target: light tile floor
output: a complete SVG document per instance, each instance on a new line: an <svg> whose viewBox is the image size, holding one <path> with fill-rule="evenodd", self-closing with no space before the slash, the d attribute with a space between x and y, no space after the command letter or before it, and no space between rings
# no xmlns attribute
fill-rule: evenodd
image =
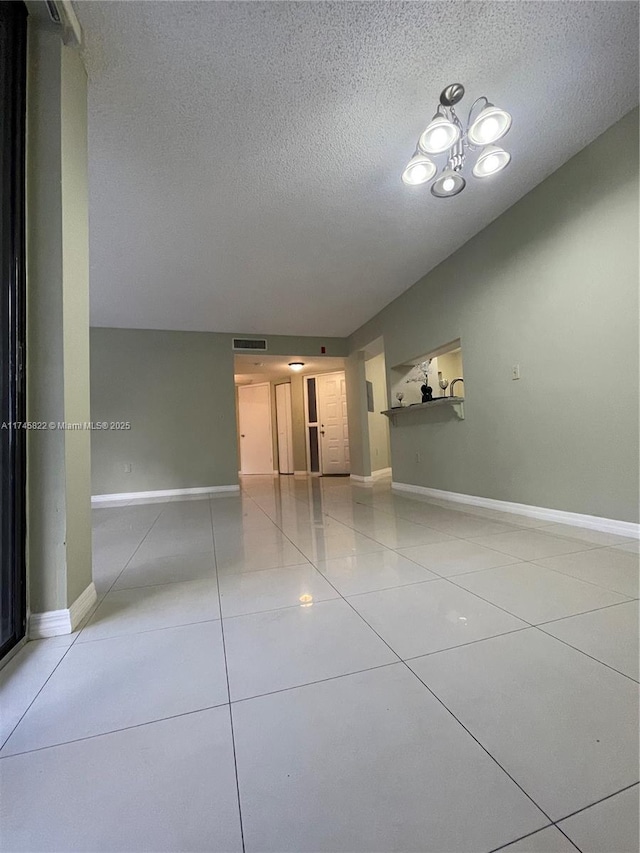
<svg viewBox="0 0 640 853"><path fill-rule="evenodd" d="M241 495L94 509L94 569L99 605L74 635L29 643L0 673L0 851L160 852L164 851L396 853L638 853L638 548L632 540L504 513L393 494L387 482L360 488L344 478L246 478Z"/></svg>

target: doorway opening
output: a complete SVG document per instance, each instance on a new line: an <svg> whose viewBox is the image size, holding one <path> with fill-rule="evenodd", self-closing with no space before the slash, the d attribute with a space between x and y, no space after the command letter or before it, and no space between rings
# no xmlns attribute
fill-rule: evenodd
<svg viewBox="0 0 640 853"><path fill-rule="evenodd" d="M364 350L367 393L367 426L369 442L370 464L371 476L375 479L391 474L392 469L389 421L387 417L380 413L390 407L384 347L384 339L380 337L369 344Z"/></svg>
<svg viewBox="0 0 640 853"><path fill-rule="evenodd" d="M348 475L350 471L349 445L344 358L328 356L276 356L253 353L234 356L234 377L236 388L238 436L238 468L240 475L260 474L329 476Z"/></svg>

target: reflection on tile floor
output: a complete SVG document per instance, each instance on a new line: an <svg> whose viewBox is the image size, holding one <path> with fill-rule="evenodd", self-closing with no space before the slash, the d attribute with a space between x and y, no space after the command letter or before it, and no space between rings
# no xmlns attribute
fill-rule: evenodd
<svg viewBox="0 0 640 853"><path fill-rule="evenodd" d="M51 851L173 851L361 853L489 853L498 849L515 853L638 853L638 553L636 541L514 515L392 493L387 482L359 488L343 478L245 477L242 494L94 509L94 574L100 602L85 625L71 637L30 642L0 673L0 851Z"/></svg>

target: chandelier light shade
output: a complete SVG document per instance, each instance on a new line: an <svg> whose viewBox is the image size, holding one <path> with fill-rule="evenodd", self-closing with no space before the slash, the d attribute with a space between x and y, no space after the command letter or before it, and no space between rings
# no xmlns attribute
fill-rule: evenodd
<svg viewBox="0 0 640 853"><path fill-rule="evenodd" d="M414 186L419 185L433 178L437 171L437 165L429 158L422 154L417 154L408 163L402 175L402 179L405 184Z"/></svg>
<svg viewBox="0 0 640 853"><path fill-rule="evenodd" d="M507 133L510 128L512 120L510 114L504 110L498 108L493 105L489 104L481 111L469 128L468 133L468 138L471 144L477 146L482 146L492 144L503 137Z"/></svg>
<svg viewBox="0 0 640 853"><path fill-rule="evenodd" d="M505 168L510 163L511 155L503 149L494 145L488 145L480 154L472 170L475 177L482 178L495 174Z"/></svg>
<svg viewBox="0 0 640 853"><path fill-rule="evenodd" d="M444 170L433 183L431 187L431 193L438 198L444 198L454 196L460 193L466 187L466 182L460 173L453 170Z"/></svg>
<svg viewBox="0 0 640 853"><path fill-rule="evenodd" d="M457 142L460 136L460 131L458 127L441 114L437 114L421 135L418 141L418 150L424 154L439 154L445 152Z"/></svg>
<svg viewBox="0 0 640 853"><path fill-rule="evenodd" d="M431 181L431 194L439 199L456 196L466 188L467 181L463 174L469 150L480 151L471 172L475 178L487 178L503 170L510 163L511 155L502 148L494 144L508 133L512 123L512 117L507 111L494 105L484 95L472 103L465 126L457 115L455 107L464 97L465 91L461 83L448 85L441 93L439 106L433 118L418 139L417 150L402 173L402 180L406 185L417 186ZM439 171L434 158L444 154L446 159Z"/></svg>

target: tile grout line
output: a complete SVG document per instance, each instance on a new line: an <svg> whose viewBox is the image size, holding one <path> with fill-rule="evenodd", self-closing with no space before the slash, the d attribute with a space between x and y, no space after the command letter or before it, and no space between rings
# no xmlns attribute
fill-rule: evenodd
<svg viewBox="0 0 640 853"><path fill-rule="evenodd" d="M583 853L582 848L579 847L576 842L574 842L560 826L556 823L554 823L554 827L564 836L574 848L580 852L578 853Z"/></svg>
<svg viewBox="0 0 640 853"><path fill-rule="evenodd" d="M560 823L585 811L620 794L640 785L640 781L636 781L600 798L554 821L554 825Z"/></svg>
<svg viewBox="0 0 640 853"><path fill-rule="evenodd" d="M579 614L573 614L570 616L560 617L556 620L549 620L544 623L532 623L520 616L518 616L505 608L492 602L487 599L483 598L480 594L470 590L467 590L466 588L455 582L454 578L464 575L480 573L484 571L490 571L494 569L506 568L512 566L523 564L529 564L538 565L533 563L533 561L524 560L521 558L513 557L519 561L516 563L510 564L507 566L502 566L462 573L458 575L447 576L439 575L437 571L432 569L428 569L415 561L408 557L407 557L410 561L419 566L427 571L431 571L432 573L437 575L437 578L429 578L425 580L415 582L411 584L404 584L400 586L390 587L386 589L380 590L375 590L363 593L356 593L351 596L344 596L324 574L318 567L316 562L330 562L327 560L318 561L314 562L311 558L309 561L314 567L329 584L333 587L340 597L344 600L361 595L365 595L378 592L391 590L392 589L398 589L407 586L412 586L416 585L430 582L437 579L448 581L456 587L464 592L468 592L484 602L502 611L516 619L524 623L526 627L537 628L541 625L548 624L552 622L557 621L568 618L572 618L573 616L584 615L584 613L593 612L613 606L617 606L620 604L629 603L627 602L617 602L612 605L605 605L600 608L595 608L589 611L585 611ZM433 654L438 653L441 651L448 651L460 647L460 646L453 646L443 650L439 650L423 655L418 655L411 658L412 659L416 659L419 657L425 656L428 654ZM502 636L506 634L512 633L516 633L518 631L526 629L524 628L518 628L511 631L503 632L497 635L492 636ZM284 536L291 542L291 541L285 532L281 527L278 527L281 531ZM487 639L491 639L494 637L485 637L473 642L480 642ZM397 553L398 549L394 549L383 546L394 553ZM471 541L460 537L451 537L463 541ZM596 546L595 548L589 548L584 550L598 550L600 546ZM591 658L606 666L610 666L603 662L599 661L595 658ZM579 651L588 657L592 657L579 649L575 651ZM340 520L326 513L329 517L334 518L334 520L340 521ZM347 559L350 556L360 556L357 554L353 555L347 555ZM472 643L465 643L460 645L465 646ZM612 667L608 667L617 672L619 672ZM570 552L573 553L582 553L580 552ZM526 530L530 528L528 528L521 528ZM601 546L605 548L610 546ZM334 558L337 559L345 559L344 558ZM606 589L607 588L599 587L598 588ZM360 532L353 528L356 532ZM428 548L428 545L423 546ZM598 585L592 584L596 587ZM498 553L504 553L502 552L495 552ZM398 556L404 556L403 554ZM545 568L544 566L539 568ZM606 590L612 592L612 590ZM268 612L267 610L262 612ZM511 555L505 555L508 556L513 556ZM557 572L559 574L563 573ZM548 634L547 634L549 636L553 636ZM623 673L619 673L623 675Z"/></svg>
<svg viewBox="0 0 640 853"><path fill-rule="evenodd" d="M399 660L354 671L274 690L190 710L167 716L163 716L126 726L67 740L23 750L15 753L0 755L0 763L4 760L19 756L56 748L121 732L169 720L191 715L220 707L227 707L277 694L315 685L391 666L398 666L403 661Z"/></svg>
<svg viewBox="0 0 640 853"><path fill-rule="evenodd" d="M523 787L503 766L471 731L461 721L445 703L411 668L404 660L403 663L414 676L442 706L459 724L480 747L511 780L533 804L547 819L550 823L554 823L552 819L546 812Z"/></svg>
<svg viewBox="0 0 640 853"><path fill-rule="evenodd" d="M92 610L87 614L78 627L78 631L77 635L67 647L64 653L54 668L50 673L41 686L10 733L0 745L0 752L8 742L33 705L70 651L78 641L83 630L93 618L102 603L132 559L155 525L160 517L164 508L164 506L150 525L148 529L118 575L102 598L97 602ZM126 635L115 635L114 637L104 638L97 639L113 639L118 636L128 636ZM9 756L4 756L0 755L0 759ZM133 632L136 633L148 633L146 632ZM167 626L170 627L181 627L179 626Z"/></svg>
<svg viewBox="0 0 640 853"><path fill-rule="evenodd" d="M536 626L541 628L546 625L552 625L558 622L576 618L603 610L607 610L616 607L620 607L634 603L635 599L629 599L624 601L616 602L598 607L585 611L576 614L572 614L538 623L536 623Z"/></svg>
<svg viewBox="0 0 640 853"><path fill-rule="evenodd" d="M528 794L521 787L510 775L496 760L475 737L457 718L437 696L422 680L418 678L418 679L426 688L437 700L450 713L471 736L481 747L495 762L508 775L517 786L521 788L521 789L526 795L537 807L540 811L544 814L543 810L538 806ZM319 573L319 575L325 579L329 585L333 587L338 595L339 598L346 600L346 597L342 595L324 575L320 571L316 565L310 560L306 563L313 566L315 570ZM397 662L393 662L388 664L385 664L380 667L369 668L365 670L360 670L363 672L368 671L372 669L382 668L388 666L394 666L400 662L405 663L410 672L415 676L411 668L407 666L406 662L400 658ZM128 564L135 554L142 543L146 538L151 529L155 524L160 516L161 512L156 519L156 521L152 524L147 533L136 549L127 563L123 569L118 576L118 579ZM219 580L216 571L216 578L218 582L218 591L220 610L220 614L221 618L220 618L222 630L224 633L224 621L222 616L219 587ZM68 648L56 667L49 677L53 674L64 658L73 644L79 639L76 637L73 642ZM347 673L342 675L333 677L328 679L323 679L320 681L327 681L332 680L335 678L346 677L356 673ZM271 695L271 693L266 694L261 694L255 697L247 697L246 699L238 700L236 701L250 701L254 698L258 698L260 696ZM185 712L179 715L173 715L176 716L182 716L187 715L193 713L197 713L198 711L207 710L205 709L198 709L197 711ZM270 519L275 526L280 529L284 536L291 542L289 538L278 524ZM557 821L551 821L549 826L553 825L555 826L559 821L563 820L572 815L569 815L562 818ZM596 802L600 802L613 796L621 792L615 792L605 797L600 800ZM309 685L297 685L291 688L284 688L284 690L295 689L300 689L300 688ZM247 495L251 501L252 500L257 505L261 512L265 512L250 495ZM238 802L239 800L239 785L237 771L237 763L236 765L236 780L238 787ZM573 814L577 813L591 807L595 803L584 807L577 812L571 813ZM212 530L214 542L214 560L215 558L215 531ZM608 605L604 607L618 606L618 604L628 603L626 602L619 602L612 605ZM352 607L352 608L363 621L368 625L368 624L360 614ZM380 637L381 641L385 643L389 647L393 653L397 655L397 653ZM112 732L106 732L98 735L90 736L93 737L99 737ZM158 721L150 721L147 723L143 723L138 725L147 725ZM229 704L230 708L230 714L231 712L231 705L234 704L230 701L227 703L223 703L222 706L225 704ZM537 625L533 625L527 622L527 627L538 627ZM235 759L235 740L233 741L234 749L234 761ZM442 579L446 580L450 580L450 578L439 576ZM372 631L378 636L376 631L369 625ZM533 833L528 834L530 835L535 834L542 830L537 830ZM227 668L226 655L225 651L225 668ZM232 732L232 739L233 737L233 723L231 720ZM174 627L181 627L179 626L164 626L169 628ZM227 684L229 687L228 680L228 669L227 672ZM560 619L569 618L573 618L571 617L560 617ZM519 629L515 629L518 631L522 630L526 630L526 628ZM281 691L272 691L272 693L283 692ZM51 747L43 747L40 749L53 748ZM634 787L635 783L634 785L626 786L629 788ZM159 629L149 629L152 630L163 630L164 628ZM210 706L213 707L221 707L221 704L216 706ZM569 838L568 840L575 846L576 846ZM484 640L482 640L472 641L475 642L480 642ZM417 583L423 583L428 581L421 581ZM109 589L110 592L113 587L113 584ZM242 830L242 817L241 819L241 832ZM495 607L492 602L487 602ZM574 614L574 616L583 615L581 614ZM562 828L558 827L557 828L562 832ZM598 608L595 610L604 609L606 608ZM217 620L205 620L208 621L219 621ZM309 684L318 683L320 682L312 682ZM568 838L564 832L563 831L563 835ZM170 719L174 717L168 718L161 718L164 719ZM213 517L212 519L212 529L213 527ZM454 582L453 582L455 586L459 586ZM531 561L521 561L524 562L533 562ZM398 588L396 587L392 587L389 589ZM100 638L103 639L112 639L110 638ZM15 731L14 727L11 734ZM549 828L547 827L543 827L540 829ZM384 549L388 547L383 545ZM114 585L117 581L117 577L114 583ZM56 744L55 747L62 744ZM495 848L497 850L504 848ZM552 621L560 621L558 620L549 620ZM519 619L522 617L514 617ZM620 790L628 790L626 788ZM522 838L530 836L522 836ZM192 624L199 624L197 623L189 623ZM469 589L465 591L470 592ZM509 614L514 616L516 614ZM601 546L604 547L610 547L608 546ZM592 549L585 549L588 550L594 550ZM280 567L273 567L276 568L282 568ZM227 617L230 618L236 618L234 617ZM547 623L540 623L543 624L549 624ZM25 754L23 753L16 753L19 754ZM12 757L10 756L3 756L6 757ZM295 544L294 547L298 547ZM510 611L504 611L508 613ZM520 621L526 621L525 619ZM422 657L421 655L416 657ZM119 729L114 731L120 731ZM76 742L75 740L70 742ZM395 550L393 549L387 549L390 550ZM587 611L590 612L595 612L593 611ZM506 844L502 847L507 846ZM361 535L366 535L365 533ZM370 536L366 538L371 538ZM457 536L453 538L458 538ZM480 598L482 596L477 596ZM348 605L350 603L347 601ZM507 633L512 633L511 631ZM120 636L125 636L124 634ZM487 637L483 639L488 639ZM468 645L467 643L463 645ZM455 646L451 648L456 648ZM230 699L230 694L228 698ZM133 727L138 727L137 725ZM510 844L514 842L509 842ZM576 847L576 849L580 849L578 848ZM210 504L211 507L211 501ZM416 564L419 565L421 564ZM424 568L426 567L421 567ZM405 586L407 585L402 585ZM471 593L474 594L476 593ZM266 611L261 611L264 612ZM547 632L542 632L545 633ZM571 644L566 644L569 645ZM88 738L83 738L86 739ZM6 745L6 740L5 743Z"/></svg>
<svg viewBox="0 0 640 853"><path fill-rule="evenodd" d="M536 558L522 561L532 565L538 568L542 568L555 573L590 585L591 586L617 594L632 600L635 600L626 594L594 582L580 578L549 566L543 566L535 560L548 559L553 559L553 557L549 558L543 558ZM554 555L558 557L569 556L574 556L578 553L587 553L585 552L571 552L570 554L560 555ZM600 549L590 549L591 551L598 550L607 550L607 547Z"/></svg>
<svg viewBox="0 0 640 853"><path fill-rule="evenodd" d="M73 645L73 643L66 648L64 653L56 665L45 680L11 731L4 741L0 745L0 753L4 748L33 705L69 652ZM0 755L0 759L7 756Z"/></svg>
<svg viewBox="0 0 640 853"><path fill-rule="evenodd" d="M6 745L31 708L66 657L79 638L82 631L90 619L94 616L102 601L99 601L94 608L82 621L82 627L78 626L78 634L68 646L60 659L43 683L9 734L0 745L0 753ZM159 517L159 513L140 543L142 543ZM0 759L9 756L4 756L0 755Z"/></svg>
<svg viewBox="0 0 640 853"><path fill-rule="evenodd" d="M518 616L505 608L483 597L477 592L469 590L457 584L452 580L451 582L460 589L469 592L484 602L501 610L519 620L526 623L526 626L537 630L549 637L563 643L581 654L602 665L635 683L639 683L634 679L609 664L594 657L583 650L573 646L569 643L545 631L543 626L567 619L598 612L625 604L631 603L631 600L618 602L578 613L539 623L532 623L520 616ZM510 633L518 632L514 630L493 636L503 636ZM461 646L455 646L445 651L452 650ZM485 639L492 639L493 637L482 638Z"/></svg>
<svg viewBox="0 0 640 853"><path fill-rule="evenodd" d="M79 743L84 741L119 733L120 732L143 727L149 725L199 713L217 708L251 701L280 693L303 689L314 685L348 677L359 674L398 665L407 661L399 660L377 666L329 677L324 679L284 688L253 696L234 700L230 703L226 702L187 711L165 717L161 717L132 725L75 739L54 744L51 744L16 753L0 756L0 761L12 758L59 747L74 743ZM530 837L546 829L556 825L573 816L587 810L592 807L636 786L640 784L640 782L636 781L626 786L607 795L555 820L550 819L550 823L516 839L511 840L498 848L493 848L491 853L501 850L522 839ZM439 703L444 705L439 698L435 696ZM474 740L477 740L474 735L469 732ZM488 751L480 744L479 744L486 753ZM444 706L449 713L453 713L445 706ZM424 685L432 693L431 689ZM410 672L415 675L411 669ZM556 827L562 831L560 827ZM493 756L490 756L494 761Z"/></svg>
<svg viewBox="0 0 640 853"><path fill-rule="evenodd" d="M98 601L94 610L91 616L93 617L106 598L130 563L157 523L164 510L164 508L160 510L160 511L130 556L121 570L115 578L100 600Z"/></svg>
<svg viewBox="0 0 640 853"><path fill-rule="evenodd" d="M555 828L559 830L575 849L579 851L579 853L583 853L581 849L558 827L552 822L544 827L508 842L500 847L494 848L488 853L499 853L508 849L512 845L526 839L530 839L539 834L549 829Z"/></svg>
<svg viewBox="0 0 640 853"><path fill-rule="evenodd" d="M426 683L422 681L412 669L408 665L404 659L401 659L401 661L409 670L425 687L434 697L448 712L467 732L478 744L486 753L505 773L513 782L531 801L547 818L550 822L549 826L552 825L556 827L567 839L571 843L573 847L580 851L580 849L566 834L557 824L561 820L565 820L568 816L563 817L557 821L553 821L546 813L526 791L511 775L497 760L472 733L455 715L448 707L431 689ZM397 655L394 649L380 636L364 618L350 603L345 596L343 596L335 586L334 587L342 599L346 601L363 621L368 625L375 634L379 637L381 641L385 643L393 653ZM529 628L537 628L538 626L534 624L528 622L520 617L518 617L503 608L498 608L504 610L505 613L507 613L515 618L519 619L525 623L526 627L521 628L514 631L504 632L507 634L512 633L516 633ZM599 550L602 548L606 548L611 546L594 546L596 547L585 548L575 552L569 552L572 553L580 553L583 551ZM611 606L616 606L620 604L626 603L628 602L618 602L614 605L606 605L602 608L597 608L593 611L586 611L589 612L595 612L601 609L606 609ZM608 667L609 666L600 661L594 658L591 658L595 661L611 669L614 667ZM522 558L516 558L522 563L526 563L528 564L534 562L520 559ZM473 641L474 642L482 642L487 639L493 639L493 637L488 638L482 638L481 640ZM612 796L620 792L616 792L609 795L603 799L607 799ZM454 582L455 581L451 582L460 589L465 589ZM314 563L312 563L318 572L322 575L322 573ZM458 539L462 539L462 541L471 541L460 537L452 537ZM580 650L576 649L576 651L579 651L587 657L592 657L588 655ZM448 577L438 576L442 579L447 580L451 580ZM492 603L494 602L485 602L491 605L497 607L499 606ZM333 586L332 582L327 578L325 578L330 585ZM451 649L443 650L439 651L448 651L461 646L456 646ZM286 534L281 528L279 528L282 532L285 537L288 538ZM534 831L537 832L542 831L540 830L549 827L542 827L541 829ZM592 806L589 805L580 810L581 811ZM513 841L508 842L508 844L512 844L516 840L520 839L516 839ZM478 595L477 597L484 601L487 601ZM388 549L393 551L397 551L397 549ZM429 654L435 654L440 652L433 652ZM420 583L424 583L429 581L421 581ZM495 635L498 636L503 636L506 634ZM537 629L542 631L542 633L547 633L541 630L543 629ZM503 849L506 845L501 848L495 848L498 849ZM463 644L464 645L469 645L473 643ZM294 687L289 689L299 689ZM562 618L571 618L569 617L559 617ZM470 574L473 572L465 573L466 574ZM576 615L584 615L582 614L573 614ZM330 518L333 516L328 514ZM519 565L517 563L511 565ZM471 592L470 590L466 590L467 592ZM618 672L616 669L612 671ZM550 620L553 621L560 621L558 620ZM623 672L619 674L624 675ZM387 664L390 665L396 665L394 664ZM526 530L528 528L522 528ZM332 680L331 678L326 680ZM633 787L633 785L632 785L628 787ZM528 837L527 835L522 837ZM419 566L420 564L415 563ZM546 634L550 637L551 635ZM419 657L424 657L422 656L416 656ZM473 544L478 544L477 542ZM394 588L399 588L398 586ZM545 624L544 622L540 624ZM535 834L534 832L530 834ZM593 584L594 586L598 585ZM388 546L384 546L385 548ZM475 595L477 594L471 593ZM356 528L351 528L354 529ZM360 531L355 531L358 532ZM370 538L372 537L367 537ZM378 540L373 540L376 541ZM443 540L446 541L448 540ZM427 547L429 546L424 546ZM501 553L503 552L498 552ZM511 555L506 555L509 556ZM416 561L411 561L414 562ZM563 573L558 573L561 574ZM416 658L411 658L414 659ZM633 783L636 784L638 783ZM622 789L625 790L627 789ZM590 804L593 805L595 804Z"/></svg>
<svg viewBox="0 0 640 853"><path fill-rule="evenodd" d="M392 666L397 666L404 662L401 660L396 660L385 663L372 666L332 676L329 676L312 681L280 688L262 693L235 699L230 702L231 706L237 705L246 702L296 690L353 676L386 668Z"/></svg>
<svg viewBox="0 0 640 853"><path fill-rule="evenodd" d="M547 632L540 626L536 625L535 628L551 638L563 643L568 647L584 655L594 661L612 670L612 671L629 680L636 685L640 683L640 681L615 668L615 667L574 646L566 640L557 637ZM598 612L596 611L588 611L591 612Z"/></svg>
<svg viewBox="0 0 640 853"><path fill-rule="evenodd" d="M130 631L123 633L102 637L96 637L92 639L78 640L77 643L80 646L87 646L90 644L118 639L123 639L127 637L138 636L145 634L194 626L204 624L219 622L221 618L218 618L197 620L192 622L183 622L173 625L166 625L134 631Z"/></svg>
<svg viewBox="0 0 640 853"><path fill-rule="evenodd" d="M485 547L490 550L494 550L498 553L506 556L511 557L519 562L532 563L537 566L534 560L527 560L523 558L507 554L505 552L494 549L487 545L482 545L473 540L483 537L466 537L444 531L437 528L433 528L424 522L416 522L411 519L405 518L391 513L387 513L390 518L399 518L414 524L419 527L425 527L430 530L448 537L448 539L442 540L443 543L452 539L457 541L468 542L479 547ZM368 534L363 533L354 526L342 521L330 512L324 513L330 518L348 527L355 532L368 538L372 539L390 550L397 552L403 548L408 547L429 547L429 543L425 543L424 545L393 547L386 545ZM578 549L559 556L582 553L588 551L599 550L613 547L609 545L597 545L593 543L581 542L582 547ZM514 531L508 531L508 533L523 532L540 532L538 528L524 527L515 527ZM573 542L577 545L580 540L573 540L568 537L560 536L554 537L568 541ZM370 507L375 511L384 511L376 508L371 504L361 504L364 506ZM484 534L487 536L496 536L505 535L504 532L496 534ZM497 523L491 521L487 518L487 523ZM411 558L403 554L406 558L411 560ZM511 522L497 522L509 524ZM430 544L441 544L436 542ZM600 588L607 589L606 587L598 587ZM550 536L554 534L544 534ZM537 559L546 559L544 558L534 558ZM563 574L561 571L556 573ZM515 563L510 565L517 565ZM597 584L591 584L597 586Z"/></svg>
<svg viewBox="0 0 640 853"><path fill-rule="evenodd" d="M338 596L344 600L360 595L370 594L370 592L377 592L400 588L406 586L411 586L424 583L427 583L437 579L446 580L450 581L456 587L473 595L488 604L525 623L526 627L538 628L548 635L553 637L538 626L569 618L591 612L596 612L601 609L606 609L606 608L628 602L617 602L612 605L605 605L601 608L594 608L588 611L584 611L579 614L571 614L570 616L560 617L555 620L549 620L545 623L532 623L522 617L518 616L510 611L483 597L474 591L468 590L455 582L453 578L465 575L480 573L484 571L490 571L494 568L506 568L504 567L493 567L486 569L482 569L475 571L466 572L451 576L443 576L438 574L436 570L430 570L408 557L409 560L427 571L430 571L438 576L435 578L428 578L422 581L418 581L411 584L404 584L400 586L390 587L380 590L375 590L363 593L356 593L352 596L344 596L319 569L316 562L327 562L325 561L318 561L314 562L311 558L306 558L306 555L302 554L308 562L301 565L311 565L319 572L322 577L336 592ZM467 643L459 644L459 646L452 646L445 649L436 650L432 652L428 652L422 655L413 656L409 659L413 660L425 656L439 653L442 651L448 651L474 643L511 633L515 633L521 630L525 630L525 628L518 628L510 631L500 632L502 633L489 637L481 638L478 640ZM574 647L567 643L565 644L595 661L611 669L615 672L634 681L636 681L608 664L588 654L582 650ZM281 610L296 606L298 605L290 605L280 608L271 608L261 611L253 611L249 613L226 617L227 618L240 618L243 616L255 615L261 613L270 612L274 610ZM295 544L280 526L274 521L270 519L272 523L293 546L297 548ZM252 496L245 492L246 497L254 503L255 503L259 510L264 513L267 518L269 517ZM529 564L538 565L529 560L524 560L521 558L513 557L518 560L518 563L510 564L511 565ZM342 523L339 519L327 512L322 514L340 523ZM278 566L255 571L267 571L275 569L283 568L285 569L290 567L282 567ZM396 554L398 549L389 548L382 543L379 543L386 549ZM610 546L595 546L584 550L599 550L601 547L606 548ZM450 538L462 541L471 541L460 537L453 536ZM354 528L351 528L355 533L361 533ZM221 603L220 601L221 619L222 617L222 610ZM215 527L212 534L215 539ZM390 518L398 517L390 514ZM373 538L363 534L359 534L369 538ZM352 556L358 556L357 554L355 555L346 555L347 557ZM607 588L597 586L599 587L596 588L605 589ZM530 528L521 528L524 530L528 530ZM303 505L308 508L308 503ZM213 517L212 520L212 527L214 527L213 522ZM573 553L582 553L580 552L570 552ZM495 552L499 554L504 552ZM556 572L559 574L564 574L560 572ZM326 599L329 600L337 600L335 599ZM342 558L334 558L338 560ZM194 623L186 623L190 625ZM426 525L418 525L421 526L428 526ZM372 540L377 542L379 540ZM218 587L219 585L219 578L218 580ZM293 569L295 566L291 566ZM592 584L594 586L598 585Z"/></svg>
<svg viewBox="0 0 640 853"><path fill-rule="evenodd" d="M225 633L221 599L219 578L217 568L215 532L213 517L213 509L209 500L211 527L213 544L214 560L216 567L216 584L220 617L221 634L227 689L227 693L229 701L229 716L234 768L236 784L236 791L240 832L242 849L244 853L245 849L244 826L242 814L242 810L235 735L231 697L228 662L227 658Z"/></svg>
<svg viewBox="0 0 640 853"><path fill-rule="evenodd" d="M230 702L223 702L187 711L183 711L179 713L140 722L118 728L83 736L78 738L40 746L10 754L0 755L0 766L3 761L16 757L27 755L51 749L55 749L76 743L80 743L98 738L107 736L160 723L170 720L177 719L212 710L229 706Z"/></svg>
<svg viewBox="0 0 640 853"><path fill-rule="evenodd" d="M557 537L554 533L545 533L540 527L522 526L510 521L497 521L484 516L453 509L445 508L446 510L458 512L462 515L467 515L474 520L478 519L488 523L501 523L514 526L514 530L510 531L502 531L501 533L487 534L483 536L495 536L506 535L510 533L523 532L541 532L545 535L577 543L579 542L583 545L575 551L567 552L569 554L590 550L597 550L603 548L615 547L612 545L602 545L594 543L590 543L585 540L576 540L558 533ZM426 527L430 530L450 537L456 539L473 542L473 538L482 538L482 534L480 537L467 537L452 533L432 527L426 522L422 521L418 522L410 518L394 513L388 512L385 510L377 507L373 504L359 504L361 505L370 508L374 511L386 514L391 518L399 518L421 527ZM340 521L330 512L325 513L336 520ZM357 532L361 532L356 527L351 527ZM426 506L432 506L428 502L424 502ZM421 505L423 502L415 502ZM340 522L344 524L346 522Z"/></svg>
<svg viewBox="0 0 640 853"><path fill-rule="evenodd" d="M416 678L469 735L489 757L511 780L533 804L546 818L550 823L554 823L551 818L513 777L488 750L456 716L448 707L428 686L381 636L353 606L350 602L341 595L341 597L349 606L353 611L387 647L399 660L406 668L412 676Z"/></svg>

